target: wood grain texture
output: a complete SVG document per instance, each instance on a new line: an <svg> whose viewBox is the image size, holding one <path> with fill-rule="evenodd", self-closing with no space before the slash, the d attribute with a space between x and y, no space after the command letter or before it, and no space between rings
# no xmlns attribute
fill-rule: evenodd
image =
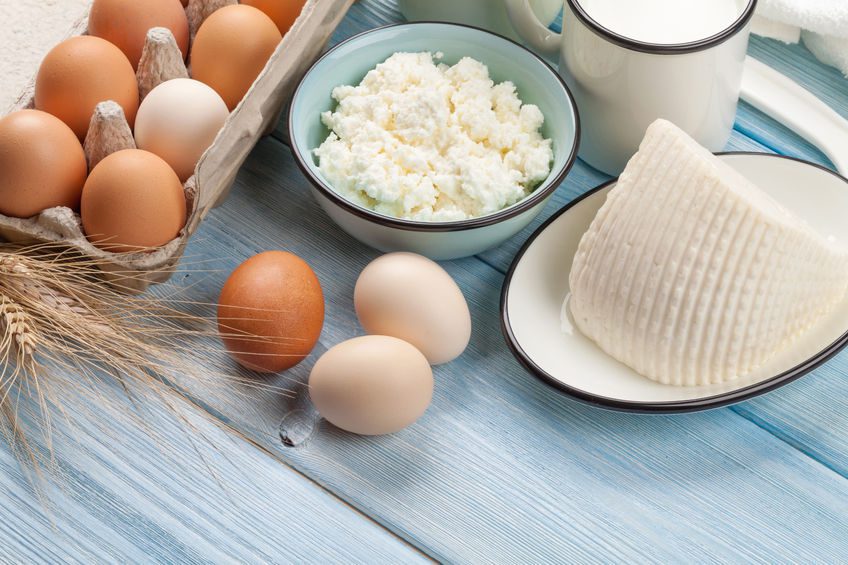
<svg viewBox="0 0 848 565"><path fill-rule="evenodd" d="M346 434L325 423L300 448L286 448L279 437L279 424L304 402L263 393L249 400L196 388L191 391L211 415L235 427L268 450L266 454L207 425L202 430L226 447L230 464L215 458L223 488L200 472L187 473L154 454L141 432L125 425L127 441L114 445L86 420L80 446L62 452L81 494L57 494L59 539L54 542L8 455L0 453L0 476L12 495L0 502L0 539L12 539L20 560L135 560L147 555L168 560L262 561L273 555L278 540L291 541L292 560L323 562L345 557L364 562L405 562L419 556L340 499L437 560L468 562L838 562L848 560L848 355L842 354L810 376L768 396L732 408L685 416L645 417L601 411L567 399L528 375L509 354L499 330L498 299L505 269L533 226L511 241L480 256L443 264L463 289L471 307L474 329L470 349L457 361L437 368L434 404L419 423L391 437L363 438ZM210 215L189 247L183 272L174 279L194 301L214 302L227 273L248 256L267 249L287 249L307 259L319 275L327 301L327 322L318 347L304 363L266 381L301 393L315 358L335 343L362 333L353 314L352 295L357 274L377 253L351 239L332 223L313 200L278 127L275 137L262 140L240 173L230 201ZM804 79L843 114L848 106L848 83L798 49L755 39L752 54L792 76ZM729 149L788 153L823 162L823 157L781 126L742 105ZM392 0L357 1L333 41L400 18ZM579 161L535 226L569 200L607 179ZM165 434L191 465L200 464L179 429ZM223 357L197 357L198 364L248 376ZM226 489L235 489L243 503L237 509L226 506Z"/></svg>
<svg viewBox="0 0 848 565"><path fill-rule="evenodd" d="M650 418L604 412L567 400L526 374L510 356L500 334L497 309L502 273L488 263L501 260L496 249L488 262L475 258L445 263L470 300L475 331L470 349L456 362L436 369L437 387L433 407L418 424L393 437L360 439L323 424L311 440L298 449L284 448L276 433L284 413L272 397L258 398L248 406L235 401L214 404L215 411L229 416L231 422L288 462L437 559L452 561L651 560L745 559L771 561L791 554L819 561L848 552L841 531L848 526L848 486L845 479L754 422L728 409L688 416ZM280 246L310 259L327 296L327 323L318 350L304 364L270 382L301 387L316 356L333 344L361 333L352 312L352 290L358 272L377 254L346 236L322 213L309 194L307 182L297 174L279 174L293 166L287 147L273 138L262 141L240 174L232 202L210 217L194 250L199 257L225 256L218 262L225 271L258 250ZM213 300L221 281L212 274L191 288L201 300ZM589 172L584 182L594 184Z"/></svg>
<svg viewBox="0 0 848 565"><path fill-rule="evenodd" d="M416 562L425 560L417 552L303 476L241 438L221 430L206 414L199 413L175 397L194 430L175 418L158 403L144 402L144 425L129 416L135 409L127 402L76 415L69 421L57 421L54 453L61 480L45 487L46 505L32 494L31 483L5 445L0 450L0 473L4 493L0 501L0 562L31 563L88 562L156 562L167 563L236 562L298 562L313 561L343 563L367 557L389 562ZM110 398L120 398L120 391L103 388Z"/></svg>

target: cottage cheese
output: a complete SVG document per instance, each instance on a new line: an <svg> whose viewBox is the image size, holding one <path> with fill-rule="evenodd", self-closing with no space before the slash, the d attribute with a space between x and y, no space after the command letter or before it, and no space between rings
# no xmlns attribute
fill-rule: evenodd
<svg viewBox="0 0 848 565"><path fill-rule="evenodd" d="M453 66L437 63L441 53L396 53L367 74L359 86L339 86L331 94L338 103L336 111L322 113L322 121L332 132L316 152L322 174L339 194L360 205L385 215L420 221L456 221L494 213L521 200L549 175L553 156L550 140L544 139L539 131L545 119L537 106L521 102L511 81L494 85L484 64L466 57Z"/></svg>

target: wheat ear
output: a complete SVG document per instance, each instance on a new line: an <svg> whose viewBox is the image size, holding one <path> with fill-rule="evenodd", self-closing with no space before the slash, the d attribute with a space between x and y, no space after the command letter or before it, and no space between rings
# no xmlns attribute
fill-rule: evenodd
<svg viewBox="0 0 848 565"><path fill-rule="evenodd" d="M153 398L189 430L196 430L187 417L177 412L176 393L193 405L187 387L201 386L207 395L221 394L231 396L261 389L284 395L287 391L230 373L201 370L190 355L200 352L222 353L202 341L218 334L209 317L188 314L179 302L162 296L131 296L101 278L98 260L83 257L56 246L23 247L0 244L0 416L0 427L15 452L31 462L52 467L51 417L58 415L71 425L70 411L94 416L110 407L141 423L159 445L168 443L137 414L131 414L122 401L102 391L104 381L116 382L136 406L135 398ZM47 449L37 449L28 434L34 430L42 435ZM102 430L106 435L115 433L107 426ZM179 454L172 453L172 460L179 461Z"/></svg>

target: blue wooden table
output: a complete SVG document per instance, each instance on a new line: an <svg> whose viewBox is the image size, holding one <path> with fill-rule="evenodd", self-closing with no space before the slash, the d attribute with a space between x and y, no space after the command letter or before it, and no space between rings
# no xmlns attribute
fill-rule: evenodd
<svg viewBox="0 0 848 565"><path fill-rule="evenodd" d="M419 423L393 437L357 438L322 423L300 447L288 447L280 440L280 422L298 423L306 379L315 357L337 342L361 334L351 306L355 276L377 253L348 238L314 203L280 129L260 142L245 165L229 201L208 218L190 246L184 270L174 279L193 301L214 302L226 274L246 257L265 249L287 249L307 259L320 277L327 299L327 321L320 343L310 360L267 382L293 390L294 399L271 393L192 389L192 406L175 394L171 402L181 407L190 423L181 422L159 403L135 407L110 388L111 401L59 424L54 441L55 462L65 479L36 497L10 451L0 448L0 561L329 562L633 562L848 562L848 354L842 354L804 379L765 397L706 413L656 418L607 412L562 397L526 373L511 356L499 331L498 298L504 274L518 247L542 220L568 201L605 180L604 176L579 162L536 224L507 244L476 257L445 263L471 304L474 331L470 348L458 361L437 368L433 406ZM820 64L803 48L754 38L750 52L806 86L842 114L848 116L848 79ZM829 165L818 151L763 115L742 104L729 150L772 151ZM333 40L402 18L390 0L356 2ZM225 358L198 358L211 370L237 371ZM204 273L190 266L202 262Z"/></svg>

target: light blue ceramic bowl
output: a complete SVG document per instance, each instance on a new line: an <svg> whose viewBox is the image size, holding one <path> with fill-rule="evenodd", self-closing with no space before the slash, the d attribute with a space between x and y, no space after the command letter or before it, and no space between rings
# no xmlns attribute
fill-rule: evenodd
<svg viewBox="0 0 848 565"><path fill-rule="evenodd" d="M500 244L523 229L537 216L570 169L576 157L579 137L579 118L571 93L556 71L536 55L510 40L483 30L455 24L422 22L389 26L368 31L337 45L314 64L301 81L293 97L289 115L289 131L293 154L301 169L311 182L315 198L335 222L348 233L368 245L383 251L411 251L439 260L470 256ZM497 213L469 220L450 222L425 222L405 220L383 215L357 205L337 193L321 173L313 152L330 133L320 120L321 113L336 107L330 93L336 85L358 85L367 72L396 52L418 52L423 51L444 53L443 63L453 64L467 55L486 64L494 82L512 81L517 87L521 101L538 105L545 118L542 134L553 141L554 160L551 174L527 198Z"/></svg>

